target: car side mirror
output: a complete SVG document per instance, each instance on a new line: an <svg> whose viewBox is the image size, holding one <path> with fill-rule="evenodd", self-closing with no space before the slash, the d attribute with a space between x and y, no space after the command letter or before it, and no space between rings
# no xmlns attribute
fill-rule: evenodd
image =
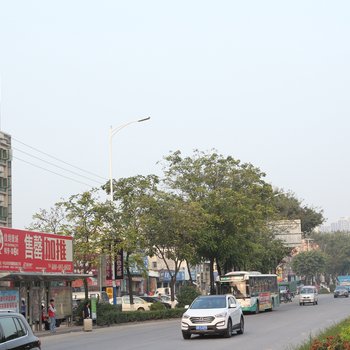
<svg viewBox="0 0 350 350"><path fill-rule="evenodd" d="M185 305L184 308L187 309L189 308L189 305Z"/></svg>
<svg viewBox="0 0 350 350"><path fill-rule="evenodd" d="M229 305L229 308L236 308L237 306L237 305L232 303L232 304Z"/></svg>

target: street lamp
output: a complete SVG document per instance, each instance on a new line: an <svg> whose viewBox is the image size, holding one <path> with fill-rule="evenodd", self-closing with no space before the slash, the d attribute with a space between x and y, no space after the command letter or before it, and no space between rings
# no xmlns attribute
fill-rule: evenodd
<svg viewBox="0 0 350 350"><path fill-rule="evenodd" d="M127 126L134 123L142 122L146 121L150 119L150 117L146 117L148 118L144 118L137 120L132 121L117 127L116 128L110 127L109 136L109 168L110 190L110 199L111 203L113 202L114 198L113 186L112 167L112 139L115 134ZM114 245L113 247L111 256L112 262L111 261L112 271L112 276L113 296L113 304L116 305L116 285L115 276L115 262Z"/></svg>

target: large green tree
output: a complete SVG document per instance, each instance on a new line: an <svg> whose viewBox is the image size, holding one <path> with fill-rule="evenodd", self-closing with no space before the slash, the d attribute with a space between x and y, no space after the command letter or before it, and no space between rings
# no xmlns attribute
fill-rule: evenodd
<svg viewBox="0 0 350 350"><path fill-rule="evenodd" d="M267 220L273 218L274 208L272 199L274 194L271 185L264 181L265 174L251 164L243 163L229 156L225 157L215 152L205 153L196 150L192 157L183 157L180 150L169 154L165 159L164 165L165 183L171 190L190 201L196 202L206 214L207 219L206 227L202 229L203 240L198 242L197 254L210 262L211 290L214 291L214 265L216 261L219 272L241 267L247 265L247 258L255 254L248 254L254 247L253 242L258 232L266 232Z"/></svg>
<svg viewBox="0 0 350 350"><path fill-rule="evenodd" d="M194 202L187 201L183 198L172 193L159 191L157 195L149 204L149 209L147 213L144 217L144 232L147 239L148 255L152 256L154 255L163 261L170 277L171 297L174 302L174 288L179 270L183 261L192 262L196 262L196 247L204 239L201 235L201 230L205 221L205 217L201 208Z"/></svg>
<svg viewBox="0 0 350 350"><path fill-rule="evenodd" d="M99 199L97 189L92 189L94 190L84 192L81 194L73 195L66 201L61 202L58 204L64 208L67 222L65 228L65 233L70 235L73 237L74 247L74 254L75 270L85 274L90 272L91 268L98 266L100 262L99 257L102 249L101 242L101 237L103 237L103 229L104 225L102 212L105 210ZM87 279L84 279L84 285L86 298L88 298L88 290Z"/></svg>
<svg viewBox="0 0 350 350"><path fill-rule="evenodd" d="M128 290L130 298L130 303L133 304L132 279L132 268L136 268L145 274L144 259L146 255L146 242L143 228L141 224L143 216L147 210L150 200L155 195L159 181L158 177L154 175L143 176L139 175L132 177L119 179L113 183L113 196L115 207L115 213L109 213L116 219L109 222L111 228L115 233L116 240L113 243L114 248L118 250L123 250L124 254L124 268L126 272L128 283ZM110 193L109 183L105 185L105 190Z"/></svg>

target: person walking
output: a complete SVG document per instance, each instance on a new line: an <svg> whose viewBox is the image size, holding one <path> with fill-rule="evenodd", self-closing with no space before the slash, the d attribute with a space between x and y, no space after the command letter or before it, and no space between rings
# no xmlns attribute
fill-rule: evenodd
<svg viewBox="0 0 350 350"><path fill-rule="evenodd" d="M50 304L48 308L48 313L50 325L50 329L51 333L55 333L56 331L56 309L54 303L54 299L50 299Z"/></svg>

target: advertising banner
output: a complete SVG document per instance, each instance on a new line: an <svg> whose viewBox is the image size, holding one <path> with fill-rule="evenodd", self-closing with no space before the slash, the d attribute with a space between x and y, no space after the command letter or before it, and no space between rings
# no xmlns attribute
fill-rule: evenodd
<svg viewBox="0 0 350 350"><path fill-rule="evenodd" d="M119 250L115 256L114 261L114 265L115 279L117 280L121 280L124 278L123 255L123 250ZM106 280L112 280L113 273L112 270L111 257L110 255L106 262Z"/></svg>
<svg viewBox="0 0 350 350"><path fill-rule="evenodd" d="M0 227L0 271L13 272L20 272L73 273L73 252L72 237L14 229L4 227Z"/></svg>
<svg viewBox="0 0 350 350"><path fill-rule="evenodd" d="M10 310L15 312L19 312L19 291L17 290L0 290L0 311L3 310Z"/></svg>

